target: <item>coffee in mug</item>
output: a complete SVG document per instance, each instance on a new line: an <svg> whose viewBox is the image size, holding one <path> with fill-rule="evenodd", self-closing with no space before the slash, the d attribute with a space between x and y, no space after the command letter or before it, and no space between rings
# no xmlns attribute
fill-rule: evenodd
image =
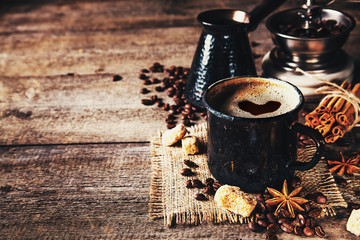
<svg viewBox="0 0 360 240"><path fill-rule="evenodd" d="M317 131L309 127L297 123L299 112L304 104L304 98L300 90L290 83L273 78L253 77L236 77L218 81L210 86L203 95L203 103L208 112L208 163L210 171L217 180L224 184L239 186L243 190L249 192L263 192L266 187L280 187L284 180L292 176L295 170L308 170L315 166L320 159L323 152L324 141L322 135ZM313 139L316 144L317 150L310 162L297 162L297 133L306 135Z"/></svg>

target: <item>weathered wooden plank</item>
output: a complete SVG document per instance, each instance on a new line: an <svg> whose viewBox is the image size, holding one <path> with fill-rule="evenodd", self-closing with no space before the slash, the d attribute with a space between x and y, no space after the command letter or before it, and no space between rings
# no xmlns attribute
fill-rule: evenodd
<svg viewBox="0 0 360 240"><path fill-rule="evenodd" d="M264 234L255 234L251 232L244 226L225 224L221 225L205 224L193 227L185 226L177 226L173 228L168 228L164 225L162 220L149 220L148 213L149 192L151 172L150 159L150 149L148 144L88 144L84 145L68 145L13 147L0 147L0 227L2 239L37 239L41 238L72 239L76 238L97 239L161 239L264 239ZM330 239L351 239L352 235L345 231L345 220L331 220L321 223ZM278 235L283 239L301 239L289 234Z"/></svg>

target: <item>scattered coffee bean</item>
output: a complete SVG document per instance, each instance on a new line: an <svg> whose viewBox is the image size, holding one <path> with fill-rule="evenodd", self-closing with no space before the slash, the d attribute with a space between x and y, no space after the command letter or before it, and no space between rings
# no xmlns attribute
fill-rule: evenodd
<svg viewBox="0 0 360 240"><path fill-rule="evenodd" d="M140 91L141 94L146 94L150 92L147 88L142 88Z"/></svg>
<svg viewBox="0 0 360 240"><path fill-rule="evenodd" d="M144 80L143 84L146 85L151 85L151 81L147 79L148 80Z"/></svg>
<svg viewBox="0 0 360 240"><path fill-rule="evenodd" d="M295 226L294 229L294 234L299 236L302 235L303 230L301 226Z"/></svg>
<svg viewBox="0 0 360 240"><path fill-rule="evenodd" d="M219 188L223 185L218 182L214 182L212 185L215 190L219 189Z"/></svg>
<svg viewBox="0 0 360 240"><path fill-rule="evenodd" d="M250 230L254 232L258 232L262 231L262 229L256 222L252 221L248 223L248 227Z"/></svg>
<svg viewBox="0 0 360 240"><path fill-rule="evenodd" d="M321 226L316 226L314 230L317 236L321 238L324 238L325 236L325 232L322 228Z"/></svg>
<svg viewBox="0 0 360 240"><path fill-rule="evenodd" d="M316 203L321 204L326 204L327 202L327 197L321 193L317 193L316 199Z"/></svg>
<svg viewBox="0 0 360 240"><path fill-rule="evenodd" d="M209 199L205 196L205 195L201 193L197 193L194 198L197 200L201 201L205 201Z"/></svg>
<svg viewBox="0 0 360 240"><path fill-rule="evenodd" d="M146 74L142 73L140 74L139 75L139 79L143 80L147 80L148 78L148 76Z"/></svg>
<svg viewBox="0 0 360 240"><path fill-rule="evenodd" d="M303 234L306 236L313 236L315 233L314 229L311 227L310 226L306 226L303 230Z"/></svg>
<svg viewBox="0 0 360 240"><path fill-rule="evenodd" d="M149 70L144 68L143 70L142 68L140 72L143 73L150 73L150 71Z"/></svg>
<svg viewBox="0 0 360 240"><path fill-rule="evenodd" d="M186 188L193 188L191 180L187 180L186 183Z"/></svg>
<svg viewBox="0 0 360 240"><path fill-rule="evenodd" d="M190 168L183 168L180 173L181 175L186 176L190 176L194 175L194 174Z"/></svg>
<svg viewBox="0 0 360 240"><path fill-rule="evenodd" d="M258 225L265 228L268 226L268 223L266 219L258 219L257 222Z"/></svg>
<svg viewBox="0 0 360 240"><path fill-rule="evenodd" d="M197 164L190 160L184 160L184 164L191 168L196 168L199 166Z"/></svg>
<svg viewBox="0 0 360 240"><path fill-rule="evenodd" d="M312 218L316 218L320 217L321 213L321 210L318 208L311 210L308 214L308 216Z"/></svg>
<svg viewBox="0 0 360 240"><path fill-rule="evenodd" d="M311 210L311 206L309 202L305 203L303 206L303 210L304 208L305 212L309 212Z"/></svg>
<svg viewBox="0 0 360 240"><path fill-rule="evenodd" d="M143 105L150 106L150 105L154 105L155 102L153 100L149 99L142 99L141 101Z"/></svg>
<svg viewBox="0 0 360 240"><path fill-rule="evenodd" d="M286 222L285 222L281 225L281 229L285 232L290 233L293 231L293 226L290 224Z"/></svg>
<svg viewBox="0 0 360 240"><path fill-rule="evenodd" d="M212 178L207 178L205 181L206 185L208 186L212 186L214 182L214 179Z"/></svg>
<svg viewBox="0 0 360 240"><path fill-rule="evenodd" d="M304 226L306 222L306 220L304 216L305 215L299 214L296 216L296 218L298 221L300 225L300 226Z"/></svg>
<svg viewBox="0 0 360 240"><path fill-rule="evenodd" d="M267 217L265 213L256 213L255 215L256 219L267 219Z"/></svg>
<svg viewBox="0 0 360 240"><path fill-rule="evenodd" d="M214 195L215 193L215 191L213 187L211 186L206 186L204 192L206 194L210 195Z"/></svg>
<svg viewBox="0 0 360 240"><path fill-rule="evenodd" d="M276 223L277 222L277 218L276 217L272 212L268 212L266 215L267 219L269 223Z"/></svg>
<svg viewBox="0 0 360 240"><path fill-rule="evenodd" d="M156 86L155 89L155 91L159 92L163 92L164 90L165 89L160 86Z"/></svg>
<svg viewBox="0 0 360 240"><path fill-rule="evenodd" d="M122 80L122 77L119 75L114 75L113 77L113 81L116 82Z"/></svg>
<svg viewBox="0 0 360 240"><path fill-rule="evenodd" d="M167 124L167 129L171 129L177 126L175 125L177 124Z"/></svg>
<svg viewBox="0 0 360 240"><path fill-rule="evenodd" d="M203 188L204 186L204 184L198 179L193 179L192 182L192 186L196 188Z"/></svg>
<svg viewBox="0 0 360 240"><path fill-rule="evenodd" d="M271 232L267 232L265 236L265 239L268 240L277 240L278 239L276 234Z"/></svg>
<svg viewBox="0 0 360 240"><path fill-rule="evenodd" d="M281 229L280 225L276 223L270 223L267 227L267 231L271 232L276 233Z"/></svg>

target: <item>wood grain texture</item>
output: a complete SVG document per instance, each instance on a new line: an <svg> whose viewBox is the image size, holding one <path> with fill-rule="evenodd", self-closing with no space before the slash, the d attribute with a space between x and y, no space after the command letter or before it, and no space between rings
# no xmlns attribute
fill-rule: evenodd
<svg viewBox="0 0 360 240"><path fill-rule="evenodd" d="M0 147L0 227L2 239L41 239L45 238L68 239L82 238L89 239L237 239L264 239L264 233L260 234L253 233L247 229L246 225L233 225L227 224L215 225L210 223L197 226L177 226L173 228L167 228L161 219L151 220L148 216L148 207L151 169L149 144L86 144L84 145L67 145L12 147ZM351 239L352 235L344 230L345 226L345 220L329 219L321 223L327 233L328 239ZM293 234L279 234L280 239L296 239ZM343 230L339 233L339 225Z"/></svg>

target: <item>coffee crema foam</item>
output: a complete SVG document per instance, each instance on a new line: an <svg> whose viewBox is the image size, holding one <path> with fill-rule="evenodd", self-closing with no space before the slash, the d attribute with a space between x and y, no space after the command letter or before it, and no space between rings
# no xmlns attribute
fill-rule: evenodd
<svg viewBox="0 0 360 240"><path fill-rule="evenodd" d="M285 82L277 81L272 81L260 78L239 78L237 79L233 79L214 87L216 88L221 88L215 91L222 91L221 98L213 97L211 102L217 101L215 109L228 115L245 118L266 118L281 115L290 111L296 108L300 101L299 94L293 87ZM239 102L248 101L258 105L264 105L269 102L280 102L280 107L274 111L256 115L251 114L249 111L244 111L239 106Z"/></svg>

